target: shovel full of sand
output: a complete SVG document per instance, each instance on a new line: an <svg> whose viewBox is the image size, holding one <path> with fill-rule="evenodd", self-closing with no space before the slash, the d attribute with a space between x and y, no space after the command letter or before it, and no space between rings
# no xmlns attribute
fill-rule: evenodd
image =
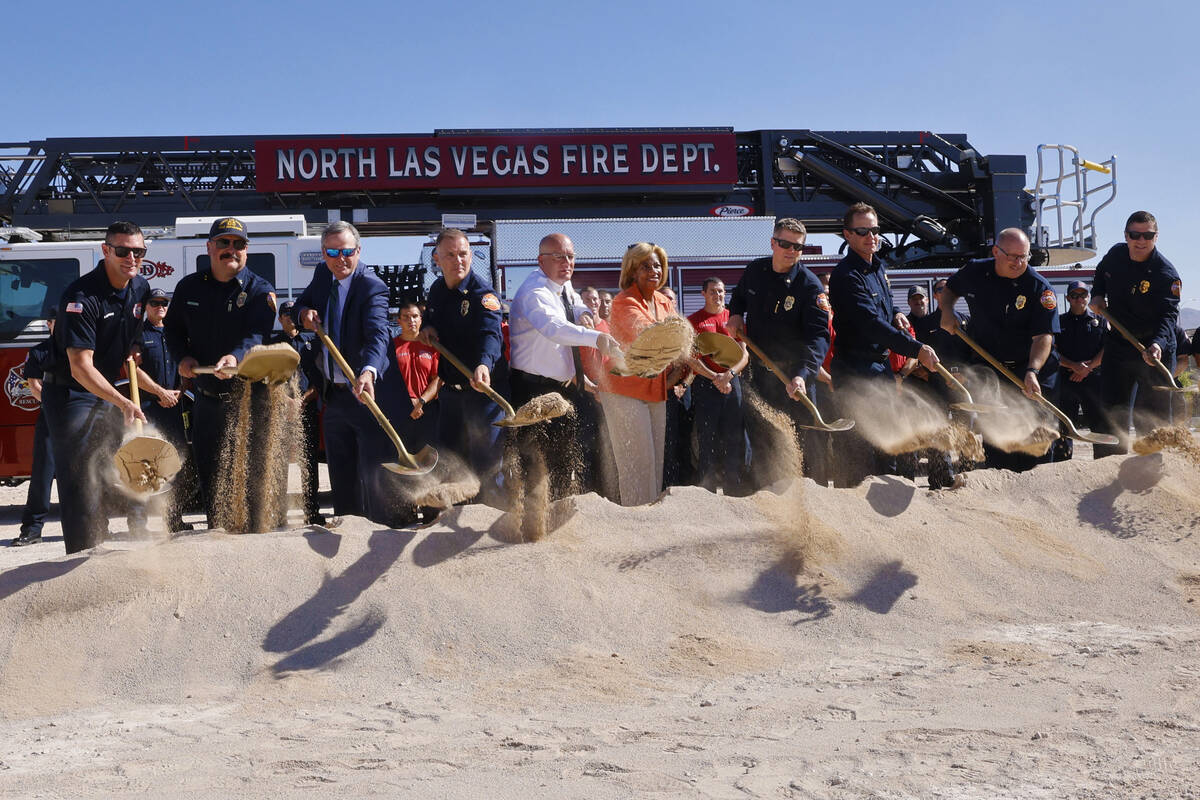
<svg viewBox="0 0 1200 800"><path fill-rule="evenodd" d="M523 427L561 416L572 410L572 404L556 391L532 398L517 411L497 392L489 386L480 384L482 391L504 411L505 418L494 423L498 427ZM473 379L472 373L463 363L436 340L431 340L432 345L442 357L447 360L468 379Z"/></svg>
<svg viewBox="0 0 1200 800"><path fill-rule="evenodd" d="M853 420L841 418L828 423L823 420L815 404L803 393L791 395L801 400L806 406L814 418L814 423L810 425L801 425L800 427L831 432L838 432L847 431L853 428L855 424ZM743 334L741 339L747 346L763 363L785 386L790 387L790 380L782 371L761 349L745 336Z"/></svg>
<svg viewBox="0 0 1200 800"><path fill-rule="evenodd" d="M135 422L135 435L120 446L112 458L121 484L136 498L144 499L167 491L170 482L178 472L182 465L179 455L171 443L162 438L143 435L143 422L139 418ZM130 397L135 407L140 408L140 396L137 379L137 365L132 355L127 361Z"/></svg>
<svg viewBox="0 0 1200 800"><path fill-rule="evenodd" d="M1070 438L1097 444L1108 445L1116 445L1120 442L1117 437L1109 434L1091 432L1086 434L1078 431L1070 417L1039 393L1033 395L1033 399L1043 405L1055 415L1067 429ZM984 349L962 330L961 326L956 329L956 333L959 337L998 371L1023 391L1026 385L1010 370Z"/></svg>
<svg viewBox="0 0 1200 800"><path fill-rule="evenodd" d="M365 392L359 396L391 440L397 451L397 462L385 462L382 466L389 471L403 475L421 475L429 473L438 463L438 452L428 444L414 455L409 453L392 425L372 397ZM321 324L316 322L316 331L322 342L352 387L357 379L350 366L328 336Z"/></svg>
<svg viewBox="0 0 1200 800"><path fill-rule="evenodd" d="M299 353L290 345L285 342L271 345L257 345L249 349L236 367L196 367L193 371L198 374L215 374L241 377L251 382L264 381L271 384L286 382L292 376L299 364L300 358Z"/></svg>

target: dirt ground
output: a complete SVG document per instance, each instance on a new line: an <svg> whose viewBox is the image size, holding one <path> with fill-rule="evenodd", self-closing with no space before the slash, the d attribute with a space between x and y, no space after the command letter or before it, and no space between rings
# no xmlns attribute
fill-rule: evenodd
<svg viewBox="0 0 1200 800"><path fill-rule="evenodd" d="M40 546L0 549L0 797L288 797L297 795L468 798L1200 798L1200 473L1181 456L1170 452L1043 466L1024 474L976 470L962 489L935 493L893 476L838 490L792 481L747 498L728 498L691 487L674 489L652 506L624 509L591 494L558 503L554 529L537 544L506 544L504 513L481 505L459 506L427 529L394 531L355 517L333 530L300 526L258 535L207 532L112 543L67 558L54 520ZM16 535L25 486L0 489L0 543Z"/></svg>

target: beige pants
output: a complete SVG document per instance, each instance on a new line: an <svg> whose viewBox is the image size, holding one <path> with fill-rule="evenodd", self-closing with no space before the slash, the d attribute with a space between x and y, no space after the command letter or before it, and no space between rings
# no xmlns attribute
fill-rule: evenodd
<svg viewBox="0 0 1200 800"><path fill-rule="evenodd" d="M650 403L610 392L599 392L599 397L604 411L607 429L617 467L620 504L624 506L635 506L655 502L662 490L666 413L665 402Z"/></svg>

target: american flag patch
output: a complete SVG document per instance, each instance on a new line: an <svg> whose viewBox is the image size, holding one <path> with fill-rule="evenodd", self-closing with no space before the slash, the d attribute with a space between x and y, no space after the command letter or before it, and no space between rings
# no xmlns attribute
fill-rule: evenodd
<svg viewBox="0 0 1200 800"><path fill-rule="evenodd" d="M83 307L81 303L76 302L72 302L67 304L65 310L70 313L83 313Z"/></svg>

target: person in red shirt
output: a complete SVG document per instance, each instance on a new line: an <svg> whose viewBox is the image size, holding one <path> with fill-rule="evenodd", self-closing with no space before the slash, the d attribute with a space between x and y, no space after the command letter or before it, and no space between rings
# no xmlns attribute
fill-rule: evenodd
<svg viewBox="0 0 1200 800"><path fill-rule="evenodd" d="M414 424L408 426L414 440L410 446L418 448L432 441L437 429L437 406L435 401L440 387L438 374L439 355L433 348L419 341L422 319L421 308L414 300L401 305L398 316L401 332L393 341L398 366L408 388L413 404L411 415Z"/></svg>
<svg viewBox="0 0 1200 800"><path fill-rule="evenodd" d="M697 377L692 383L693 407L695 415L695 428L699 453L698 476L703 486L711 491L722 488L725 494L743 494L748 443L744 423L740 374L748 362L748 353L742 344L742 359L730 368L722 367L706 355L694 360L690 364ZM705 306L687 317L698 333L706 331L729 335L726 326L730 313L725 304L726 292L724 283L718 278L710 277L702 283Z"/></svg>

